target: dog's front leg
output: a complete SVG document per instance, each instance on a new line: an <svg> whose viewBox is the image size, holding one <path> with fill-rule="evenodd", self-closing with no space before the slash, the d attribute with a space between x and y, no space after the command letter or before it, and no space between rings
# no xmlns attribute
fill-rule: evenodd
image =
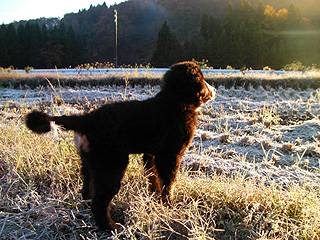
<svg viewBox="0 0 320 240"><path fill-rule="evenodd" d="M168 155L156 156L155 159L155 164L160 182L162 191L161 193L161 197L164 202L172 201L173 197L173 191L179 170L181 162L181 155L175 155L171 154L173 155Z"/></svg>
<svg viewBox="0 0 320 240"><path fill-rule="evenodd" d="M95 195L92 201L91 206L92 211L95 218L96 223L100 229L104 231L109 230L113 230L119 228L120 226L112 220L109 213L110 209L111 200L112 200L113 196L111 197L110 195L109 199L111 198L109 201L105 198L99 198L99 197Z"/></svg>
<svg viewBox="0 0 320 240"><path fill-rule="evenodd" d="M144 154L143 157L143 161L144 165L145 173L149 181L149 192L153 192L160 193L161 189L160 184L158 177L158 173L157 173L154 161L154 156L149 154Z"/></svg>

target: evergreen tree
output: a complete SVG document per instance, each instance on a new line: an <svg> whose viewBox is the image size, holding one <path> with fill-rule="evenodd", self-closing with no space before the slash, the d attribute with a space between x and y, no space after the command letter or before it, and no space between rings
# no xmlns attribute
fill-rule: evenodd
<svg viewBox="0 0 320 240"><path fill-rule="evenodd" d="M7 32L7 28L3 23L0 28L0 61L0 67L6 67L8 65L7 54L7 44L6 40Z"/></svg>
<svg viewBox="0 0 320 240"><path fill-rule="evenodd" d="M175 63L181 60L182 54L182 48L174 33L171 32L169 27L166 21L165 21L162 26L158 34L158 39L156 44L156 48L152 55L151 62L152 65L158 67L168 67L174 63Z"/></svg>
<svg viewBox="0 0 320 240"><path fill-rule="evenodd" d="M64 44L63 43L64 47L65 58L63 62L64 67L65 66L75 66L83 61L84 61L84 54L85 54L81 39L76 35L72 26L70 25L65 35Z"/></svg>
<svg viewBox="0 0 320 240"><path fill-rule="evenodd" d="M40 40L41 42L41 31L39 25L36 23L32 23L30 26L30 31L29 36L30 40L29 42L30 44L28 50L29 58L29 62L30 66L32 66L36 68L37 68L41 67L39 65L40 63L38 57L41 45Z"/></svg>
<svg viewBox="0 0 320 240"><path fill-rule="evenodd" d="M17 65L15 65L15 67L20 68L26 67L24 65L27 61L27 52L26 54L27 46L28 36L26 32L25 27L23 24L19 24L17 31L18 35L18 42L17 51L18 51L20 56L18 60L17 58Z"/></svg>
<svg viewBox="0 0 320 240"><path fill-rule="evenodd" d="M299 8L297 8L291 1L291 3L288 9L288 13L287 28L296 30L297 29L301 28L301 24L302 20L301 14Z"/></svg>
<svg viewBox="0 0 320 240"><path fill-rule="evenodd" d="M186 40L183 46L183 50L184 56L183 54L183 59L187 60L198 59L199 54L198 53L198 44L193 39L192 41Z"/></svg>
<svg viewBox="0 0 320 240"><path fill-rule="evenodd" d="M236 10L236 16L238 23L244 21L246 21L254 16L254 10L252 6L250 1L246 0L240 0L240 3L237 9Z"/></svg>
<svg viewBox="0 0 320 240"><path fill-rule="evenodd" d="M43 48L45 45L45 44L48 40L48 31L47 27L43 24L41 30L41 43L42 43L41 47Z"/></svg>
<svg viewBox="0 0 320 240"><path fill-rule="evenodd" d="M264 15L265 5L263 1L261 0L260 0L257 6L256 7L255 14L256 18L259 23L262 23L264 19Z"/></svg>
<svg viewBox="0 0 320 240"><path fill-rule="evenodd" d="M253 19L251 19L248 23L248 27L249 35L247 35L247 39L249 39L248 51L252 54L247 55L247 65L256 69L260 69L269 64L265 61L266 55L267 50L266 49L265 40L264 42L265 37L264 33L259 22L258 22ZM251 37L250 35L251 32Z"/></svg>
<svg viewBox="0 0 320 240"><path fill-rule="evenodd" d="M210 43L209 39L206 39L201 35L198 40L198 56L194 56L194 57L196 60L209 59L210 55L209 49L210 47Z"/></svg>
<svg viewBox="0 0 320 240"><path fill-rule="evenodd" d="M205 39L203 40L208 40L209 38L209 18L207 14L203 14L201 21L200 31L200 35Z"/></svg>
<svg viewBox="0 0 320 240"><path fill-rule="evenodd" d="M16 66L18 61L17 60L19 57L19 52L17 51L18 43L18 37L15 29L13 24L12 23L8 25L6 37L7 55L7 66L5 67L9 67L9 65Z"/></svg>
<svg viewBox="0 0 320 240"><path fill-rule="evenodd" d="M234 30L233 35L234 35L233 38L236 39L235 44L232 52L233 54L233 63L231 63L231 65L237 68L241 68L247 66L247 60L248 46L248 42L246 42L247 38L246 33L246 23L243 21L240 26L239 29L237 28Z"/></svg>
<svg viewBox="0 0 320 240"><path fill-rule="evenodd" d="M225 66L232 64L230 63L230 59L229 50L230 50L229 43L229 39L228 37L225 29L223 29L219 39L218 44L219 47L217 53L217 65L218 65L223 68L227 67Z"/></svg>
<svg viewBox="0 0 320 240"><path fill-rule="evenodd" d="M221 32L221 20L219 18L215 18L212 16L210 16L209 19L209 39L217 39Z"/></svg>
<svg viewBox="0 0 320 240"><path fill-rule="evenodd" d="M232 28L234 21L234 16L233 18L234 13L233 6L231 2L228 3L226 18L225 19L223 29L224 27L225 31L227 31L226 33L230 34L232 30Z"/></svg>

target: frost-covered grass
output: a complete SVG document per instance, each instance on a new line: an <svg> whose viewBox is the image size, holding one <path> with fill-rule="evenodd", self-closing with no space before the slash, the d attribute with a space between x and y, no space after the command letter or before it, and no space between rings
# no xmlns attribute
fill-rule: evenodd
<svg viewBox="0 0 320 240"><path fill-rule="evenodd" d="M33 88L37 88L39 85L44 86L48 86L51 84L55 86L67 86L71 87L80 86L94 86L117 85L124 85L129 82L131 86L136 84L145 85L158 85L162 76L163 75L157 74L149 74L147 71L142 74L134 71L127 72L124 68L124 70L114 74L98 74L90 75L92 74L84 75L67 75L52 73L40 73L34 74L22 72L6 71L0 71L0 87L19 88L24 87Z"/></svg>
<svg viewBox="0 0 320 240"><path fill-rule="evenodd" d="M68 86L72 87L79 86L94 86L117 85L124 85L128 83L133 86L138 85L158 85L163 74L156 74L149 69L145 69L145 71L130 69L120 69L120 71L116 73L98 74L90 74L68 75L53 73L31 73L0 70L0 87L21 88L21 87L36 88L40 85L44 86L49 84L49 80L54 86ZM228 88L233 87L243 87L247 88L250 86L256 87L261 86L274 88L279 87L299 89L306 89L311 88L316 89L320 87L320 71L298 72L286 72L283 74L277 74L273 71L269 71L258 73L253 73L249 70L231 74L217 73L205 73L207 81L217 86L224 86Z"/></svg>
<svg viewBox="0 0 320 240"><path fill-rule="evenodd" d="M38 136L30 132L23 126L19 116L25 110L17 110L17 117L8 122L2 118L0 132L1 155L0 216L0 237L10 239L99 239L103 238L116 239L228 239L232 238L244 239L248 237L255 239L319 239L320 210L319 193L307 185L295 185L285 188L274 182L268 184L264 181L246 178L241 174L229 177L224 174L214 174L199 170L194 171L183 169L179 175L174 201L169 205L162 205L157 197L148 193L139 155L133 155L120 191L113 201L112 210L114 219L122 224L123 228L115 232L104 233L97 230L88 204L82 201L79 192L81 184L79 169L79 159L71 142L72 134L64 133L60 135L59 141L53 140L51 136Z"/></svg>
<svg viewBox="0 0 320 240"><path fill-rule="evenodd" d="M0 239L17 239L232 239L320 239L320 173L319 169L320 147L320 109L320 91L311 89L303 90L242 87L228 89L220 86L217 91L217 100L203 105L199 115L199 123L192 146L183 159L183 163L174 194L175 198L169 206L161 204L158 197L148 193L140 155L132 155L121 189L115 198L111 208L114 220L122 224L123 228L115 232L102 232L97 229L88 203L83 201L79 192L82 182L80 175L80 160L74 147L72 133L60 132L59 137L49 134L40 136L30 132L24 125L24 115L33 108L40 108L58 114L69 114L76 111L87 111L109 102L134 99L144 99L152 96L160 90L158 85L135 86L123 85L66 88L44 87L13 89L0 88Z"/></svg>

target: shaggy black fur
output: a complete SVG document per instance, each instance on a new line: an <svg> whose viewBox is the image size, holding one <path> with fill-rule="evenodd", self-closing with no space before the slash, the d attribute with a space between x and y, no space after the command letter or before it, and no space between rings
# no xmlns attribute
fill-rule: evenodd
<svg viewBox="0 0 320 240"><path fill-rule="evenodd" d="M44 133L50 131L50 120L61 126L66 130L73 130L78 137L76 144L82 160L82 173L84 182L82 193L84 199L92 199L92 209L97 225L103 230L117 228L117 224L113 222L109 214L110 202L120 188L120 183L128 163L128 155L134 153L144 153L143 159L150 183L150 190L160 193L163 200L169 202L172 198L172 191L180 165L182 157L192 140L197 123L197 114L196 110L201 105L214 97L216 90L207 84L199 67L191 62L183 62L171 66L164 76L162 81L161 90L155 97L142 101L119 102L105 105L94 111L83 115L61 116L50 116L42 112L34 111L26 116L26 126L37 133Z"/></svg>

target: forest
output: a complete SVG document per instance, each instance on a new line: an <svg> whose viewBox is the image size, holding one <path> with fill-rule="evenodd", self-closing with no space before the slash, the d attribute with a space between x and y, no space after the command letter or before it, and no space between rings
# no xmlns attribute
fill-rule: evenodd
<svg viewBox="0 0 320 240"><path fill-rule="evenodd" d="M241 0L239 4L235 7L229 2L226 17L222 22L220 18L211 15L203 14L201 20L199 34L199 38L185 41L181 44L174 33L165 21L159 33L156 48L151 59L151 64L158 66L166 66L173 62L184 59L204 59L208 60L209 64L215 68L225 68L228 66L239 68L247 67L255 69L261 69L266 66L276 69L280 69L286 64L296 61L300 61L307 65L320 64L320 37L319 30L311 24L311 20L302 16L298 7L291 3L288 9L284 8L277 11L273 6L266 5L261 1L254 7L249 1ZM165 56L170 56L169 59Z"/></svg>
<svg viewBox="0 0 320 240"><path fill-rule="evenodd" d="M86 51L81 39L74 31L71 25L67 28L63 22L49 30L44 23L41 29L37 23L28 22L24 25L20 23L16 29L12 23L7 26L3 25L0 28L0 66L7 67L12 66L16 68L23 69L29 66L35 68L48 68L63 67L74 66L86 60Z"/></svg>
<svg viewBox="0 0 320 240"><path fill-rule="evenodd" d="M56 23L52 24L52 19L48 19L51 24L46 23L43 19L18 22L0 26L0 67L8 67L23 68L30 66L35 68L74 67L81 64L91 62L112 62L114 57L114 9L118 10L118 64L150 64L155 67L166 67L177 61L195 59L199 61L206 59L209 65L215 68L225 68L229 66L240 68L246 67L256 69L260 69L266 66L276 69L281 69L285 64L300 60L305 65L320 64L320 11L315 10L319 8L314 0L306 0L301 8L288 0L281 1L281 4L273 0L232 0L228 2L223 0L183 0L175 2L168 0L131 0L110 6L104 4L80 10L76 13L69 13ZM314 6L314 11L310 11L310 6Z"/></svg>

